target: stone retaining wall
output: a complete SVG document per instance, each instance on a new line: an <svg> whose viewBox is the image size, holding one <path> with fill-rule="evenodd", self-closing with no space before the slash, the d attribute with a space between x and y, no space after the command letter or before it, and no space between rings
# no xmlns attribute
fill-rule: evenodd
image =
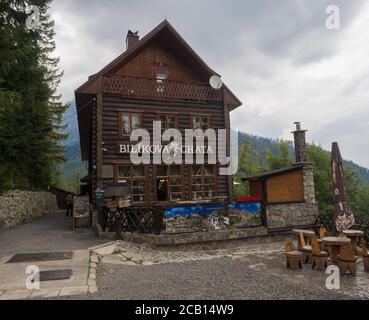
<svg viewBox="0 0 369 320"><path fill-rule="evenodd" d="M269 229L280 228L292 227L305 226L309 226L314 224L319 214L318 208L315 204L301 203L297 203L295 204L289 204L271 205L267 206L267 224Z"/></svg>
<svg viewBox="0 0 369 320"><path fill-rule="evenodd" d="M252 228L232 229L201 232L177 234L148 235L124 233L123 232L121 240L129 242L141 244L146 243L157 246L173 246L186 245L200 243L218 242L234 240L244 240L250 238L262 237L268 235L267 229L264 227L256 227Z"/></svg>
<svg viewBox="0 0 369 320"><path fill-rule="evenodd" d="M25 223L50 211L58 209L56 196L51 193L45 192L12 191L0 195L0 229L8 228Z"/></svg>

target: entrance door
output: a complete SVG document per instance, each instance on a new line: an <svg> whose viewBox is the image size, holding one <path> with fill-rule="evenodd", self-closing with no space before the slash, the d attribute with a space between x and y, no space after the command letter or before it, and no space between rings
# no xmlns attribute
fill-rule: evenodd
<svg viewBox="0 0 369 320"><path fill-rule="evenodd" d="M168 192L168 179L159 179L156 181L156 185L157 201L169 201Z"/></svg>

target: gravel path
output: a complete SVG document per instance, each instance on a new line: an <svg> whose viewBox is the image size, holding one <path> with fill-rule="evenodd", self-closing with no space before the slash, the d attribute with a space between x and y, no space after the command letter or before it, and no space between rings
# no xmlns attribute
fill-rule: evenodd
<svg viewBox="0 0 369 320"><path fill-rule="evenodd" d="M300 274L295 275L296 279L278 273L285 269L280 269L283 264L274 258L269 262L269 256L262 253L238 259L225 256L209 260L197 260L175 263L167 263L144 266L115 265L100 262L97 275L97 283L99 290L96 294L78 297L67 297L64 299L114 299L133 300L161 299L165 300L174 299L180 300L199 299L315 299L323 300L336 299L352 299L352 296L337 292L326 290L323 282L320 287L320 279L315 277L317 284L308 287L297 279L308 276L311 272L307 270ZM46 215L27 224L7 230L0 230L0 257L22 252L82 250L108 241L97 239L89 229L81 228L74 232L71 229L71 218L66 218L62 211ZM273 272L260 269L265 262ZM274 253L271 257L277 257Z"/></svg>
<svg viewBox="0 0 369 320"><path fill-rule="evenodd" d="M337 293L322 288L321 290L305 288L300 285L264 271L252 270L244 262L226 257L204 261L193 261L181 263L171 263L142 267L101 264L98 273L98 282L99 292L89 297L91 299L119 299L128 300L135 299L139 300L154 299L178 299L182 300L195 299L302 299L317 299L321 300L334 299L351 299L350 296Z"/></svg>
<svg viewBox="0 0 369 320"><path fill-rule="evenodd" d="M64 211L58 211L53 213L48 214L29 223L5 230L0 230L0 257L19 253L51 251L82 250L95 245L106 242L106 241L95 238L91 230L82 227L74 232L71 229L72 226L71 217L67 218Z"/></svg>

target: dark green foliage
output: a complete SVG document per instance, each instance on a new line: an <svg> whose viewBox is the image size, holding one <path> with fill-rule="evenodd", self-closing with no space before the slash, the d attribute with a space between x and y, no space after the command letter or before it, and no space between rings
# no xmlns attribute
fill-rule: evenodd
<svg viewBox="0 0 369 320"><path fill-rule="evenodd" d="M332 215L334 210L333 201L333 189L332 184L331 163L331 159L329 154L319 146L313 145L308 145L307 150L308 160L313 164L314 170L314 175L316 194L316 199L318 203L319 207L321 213L327 215Z"/></svg>
<svg viewBox="0 0 369 320"><path fill-rule="evenodd" d="M0 5L0 191L11 189L45 189L51 184L55 165L63 161L63 149L59 144L66 136L60 133L63 129L61 122L66 107L59 102L60 97L56 95L56 89L61 77L58 67L59 59L50 57L55 48L53 24L48 14L49 7L51 0L20 1L12 0L1 0ZM40 10L40 30L31 30L27 28L26 21L29 16L26 11L27 5L37 5Z"/></svg>
<svg viewBox="0 0 369 320"><path fill-rule="evenodd" d="M321 213L323 214L332 216L334 212L331 170L331 158L329 154L319 146L313 145L308 145L308 160L314 164L314 171L316 192L316 196ZM352 165L348 162L345 162L344 167L344 172L349 205L356 218L361 219L369 219L369 186L363 183L358 171L354 170Z"/></svg>
<svg viewBox="0 0 369 320"><path fill-rule="evenodd" d="M248 176L267 171L279 169L288 166L293 162L289 146L283 141L277 142L278 148L274 148L274 151L269 150L264 152L264 156L260 155L258 151L250 147L250 144L243 145L240 152L239 171L235 177L235 182L241 182L240 177L244 175ZM334 212L333 199L333 194L331 170L331 160L330 153L324 150L319 146L308 143L307 148L308 160L313 164L314 170L316 197L321 215L326 215L333 216ZM363 182L359 171L352 169L356 167L345 161L344 170L349 205L353 212L356 219L369 220L369 186ZM240 185L236 185L235 190L236 196L245 196L249 195L248 183L241 183Z"/></svg>
<svg viewBox="0 0 369 320"><path fill-rule="evenodd" d="M234 181L236 182L235 188L235 192L237 196L248 195L249 193L249 187L248 183L242 182L241 179L242 176L250 176L255 175L264 171L265 170L262 163L262 159L258 153L251 148L249 144L244 144L241 148L239 154L239 169L237 173L234 177Z"/></svg>
<svg viewBox="0 0 369 320"><path fill-rule="evenodd" d="M54 182L54 185L63 190L73 192L71 193L79 194L80 192L80 188L81 184L80 180L86 175L85 168L79 169L81 168L76 168L78 169L74 169L72 173L68 176L62 175L56 175Z"/></svg>
<svg viewBox="0 0 369 320"><path fill-rule="evenodd" d="M268 167L271 171L290 166L294 161L293 160L289 150L288 145L284 140L281 140L279 144L279 149L277 153L278 154L273 154L273 152L269 150L267 153L267 159Z"/></svg>

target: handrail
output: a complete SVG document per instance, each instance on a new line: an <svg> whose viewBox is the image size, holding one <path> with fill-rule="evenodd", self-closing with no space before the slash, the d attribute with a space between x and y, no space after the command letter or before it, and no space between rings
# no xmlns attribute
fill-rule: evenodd
<svg viewBox="0 0 369 320"><path fill-rule="evenodd" d="M119 95L124 98L141 99L167 100L178 101L212 102L223 102L223 90L216 90L205 84L168 80L160 82L156 79L144 78L122 77L103 77L102 89L103 93Z"/></svg>

